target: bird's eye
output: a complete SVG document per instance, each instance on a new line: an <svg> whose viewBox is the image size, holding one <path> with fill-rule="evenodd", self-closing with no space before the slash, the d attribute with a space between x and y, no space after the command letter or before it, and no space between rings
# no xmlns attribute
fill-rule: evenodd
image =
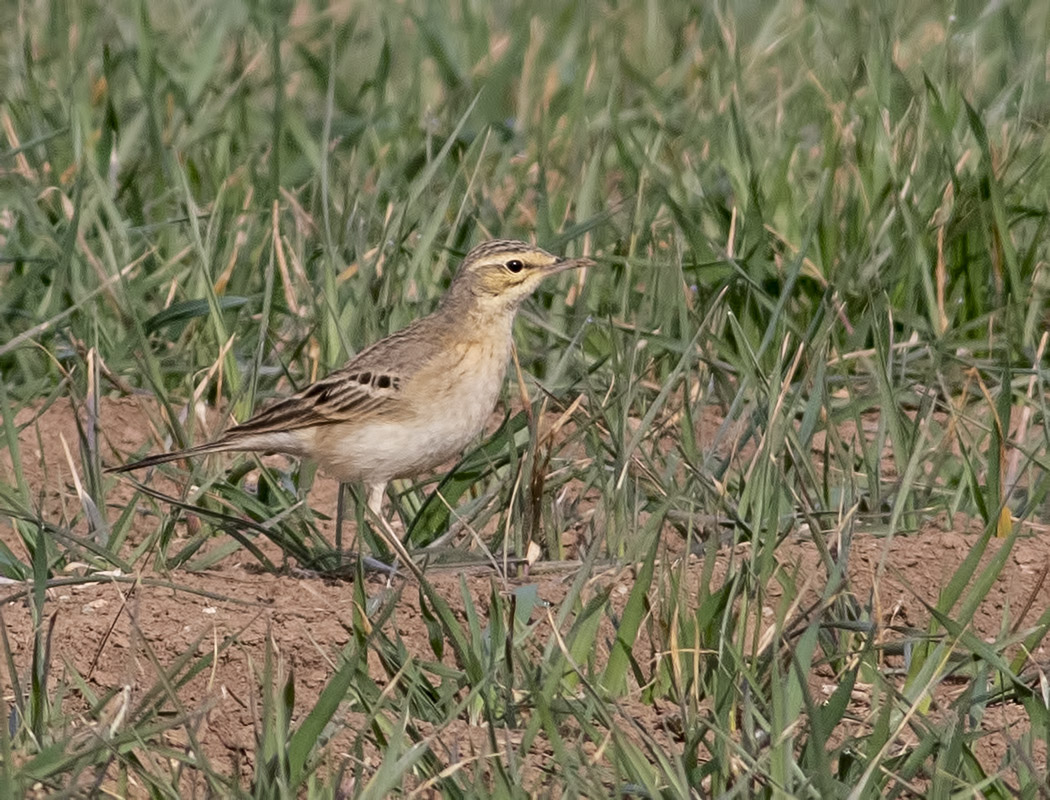
<svg viewBox="0 0 1050 800"><path fill-rule="evenodd" d="M522 261L517 259L513 259L508 261L505 265L508 270L513 273L517 273L521 271L525 267Z"/></svg>

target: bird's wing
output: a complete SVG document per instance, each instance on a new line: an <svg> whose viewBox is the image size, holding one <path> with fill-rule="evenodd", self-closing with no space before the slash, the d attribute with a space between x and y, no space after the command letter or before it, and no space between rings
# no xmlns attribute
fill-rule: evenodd
<svg viewBox="0 0 1050 800"><path fill-rule="evenodd" d="M151 456L136 462L107 470L122 472L162 463L187 456L238 449L291 452L288 441L277 436L308 428L383 418L396 419L413 411L403 400L404 387L415 373L433 357L436 348L423 346L441 335L432 318L424 318L362 350L346 366L287 398L279 401L242 423L229 428L215 441L185 450Z"/></svg>
<svg viewBox="0 0 1050 800"><path fill-rule="evenodd" d="M106 472L124 472L152 466L185 457L238 449L291 452L278 435L310 427L321 426L385 416L395 413L400 406L396 399L401 390L402 378L396 375L360 368L356 359L350 365L307 387L298 393L280 401L244 422L228 429L215 441L183 450L154 455L128 464L109 468Z"/></svg>
<svg viewBox="0 0 1050 800"><path fill-rule="evenodd" d="M429 348L419 347L420 342L427 342L433 335L431 319L424 318L366 348L358 354L345 366L288 398L280 401L246 421L227 430L221 440L227 442L252 435L292 430L385 417L394 417L407 411L404 403L398 401L410 376L433 355Z"/></svg>
<svg viewBox="0 0 1050 800"><path fill-rule="evenodd" d="M227 430L222 439L228 442L239 438L261 434L291 431L311 427L350 422L389 415L399 405L396 401L402 389L402 379L400 375L358 367L356 360L348 366L310 385L296 394L278 402L244 422Z"/></svg>

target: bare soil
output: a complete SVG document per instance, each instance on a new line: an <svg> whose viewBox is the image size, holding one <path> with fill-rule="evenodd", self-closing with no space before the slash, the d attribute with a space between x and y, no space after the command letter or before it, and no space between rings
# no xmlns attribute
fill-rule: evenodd
<svg viewBox="0 0 1050 800"><path fill-rule="evenodd" d="M294 674L296 721L314 705L352 631L352 584L288 570L278 575L264 571L240 548L207 572L144 573L55 586L48 591L47 613L53 621L51 689L64 683L69 696L81 695L70 682L74 670L97 697L118 690L103 718L72 721L87 728L113 721L126 699L133 705L189 651L219 653L210 668L173 690L169 706L194 721L166 733L171 746L183 747L191 734L216 770L250 781L262 702L261 693L268 639L272 644L279 675ZM935 604L940 590L974 545L980 526L963 519L934 519L913 534L888 537L857 535L851 546L848 589L864 603L871 597L884 625L923 629L930 617L923 603ZM64 399L37 415L22 413L21 449L25 481L38 496L45 519L73 520L81 509L63 440L78 465L76 420ZM1014 547L1005 570L974 617L973 632L984 638L1032 626L1050 602L1046 573L1050 560L1050 538L1045 530L1027 530ZM389 625L413 656L435 661L414 585L376 575L368 578L367 595L379 599L401 592ZM142 399L106 399L99 419L106 433L103 457L113 464L142 449L150 436ZM23 584L0 586L0 611L21 680L26 681L35 627ZM1024 734L1027 718L1017 705L993 706L980 722L984 734L975 745L984 768L994 773L1007 747ZM826 577L812 537L784 541L776 556L815 597ZM434 744L450 757L474 758L492 749L484 727L463 719L439 732ZM622 710L674 751L675 707L643 703L637 691L623 702ZM461 609L460 580L466 580L480 608L487 608L494 575L435 572L427 577L453 607ZM575 575L570 572L538 570L520 581L536 585L541 598L557 606ZM634 578L632 565L599 570L593 587L612 587L613 604L625 602ZM667 564L685 557L692 582L701 581L703 558L686 553L680 535L668 526L661 558ZM319 477L309 500L314 507L334 515L336 484ZM157 524L156 517L140 513L125 548L130 552ZM9 522L0 525L0 539L22 559L30 560ZM812 674L811 686L818 700L832 691L834 675ZM545 784L543 742L534 746L534 788ZM722 580L726 562L748 545L721 549L714 580ZM118 502L130 502L132 487L109 475L116 486L108 495ZM869 720L864 686L853 697L858 719ZM638 661L649 664L652 646L645 635L636 643ZM1030 656L1031 667L1045 669L1050 660L1045 645ZM382 685L386 677L381 664L370 664L370 676ZM14 689L5 667L1 687L9 703ZM770 585L764 598L769 607L777 602L778 588ZM383 754L364 753L365 766L377 766ZM348 730L364 721L349 713L342 719ZM84 574L84 565L71 565L70 578ZM1046 754L1035 768L1047 773ZM113 520L120 508L108 508L105 515ZM705 418L705 428L717 424L717 419ZM7 453L0 469L11 469ZM158 489L172 490L157 478Z"/></svg>

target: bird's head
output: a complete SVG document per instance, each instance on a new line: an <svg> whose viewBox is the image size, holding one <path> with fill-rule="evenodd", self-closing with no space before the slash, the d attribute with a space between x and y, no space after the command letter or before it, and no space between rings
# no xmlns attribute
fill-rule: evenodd
<svg viewBox="0 0 1050 800"><path fill-rule="evenodd" d="M473 302L515 308L548 276L570 269L595 265L592 260L585 258L562 259L534 245L512 240L490 240L475 247L466 256L449 290L449 297L473 298Z"/></svg>

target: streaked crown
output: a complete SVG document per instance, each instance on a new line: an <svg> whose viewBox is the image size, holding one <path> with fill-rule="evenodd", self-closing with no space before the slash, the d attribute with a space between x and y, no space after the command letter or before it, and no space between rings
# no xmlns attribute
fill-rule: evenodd
<svg viewBox="0 0 1050 800"><path fill-rule="evenodd" d="M514 240L496 239L478 245L467 254L449 290L449 299L465 300L469 297L484 302L486 298L497 301L500 305L517 305L536 288L545 277L568 268L582 265L576 260L563 260L534 245Z"/></svg>

